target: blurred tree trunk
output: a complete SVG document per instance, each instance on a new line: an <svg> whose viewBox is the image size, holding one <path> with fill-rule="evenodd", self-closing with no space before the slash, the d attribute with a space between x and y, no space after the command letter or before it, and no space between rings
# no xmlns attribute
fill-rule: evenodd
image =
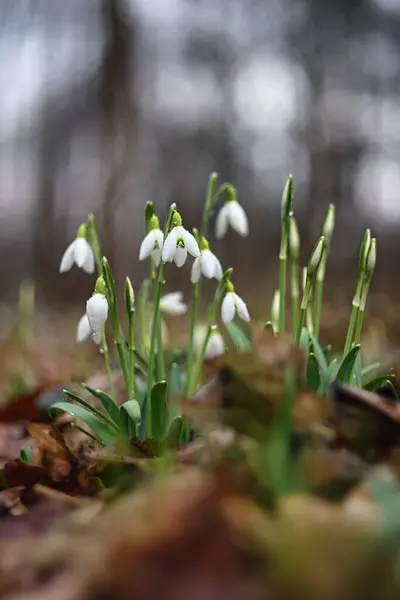
<svg viewBox="0 0 400 600"><path fill-rule="evenodd" d="M104 194L101 212L101 219L105 249L117 278L117 250L116 213L124 197L124 183L133 162L133 145L137 115L137 107L134 101L135 96L134 83L134 68L136 53L137 26L126 16L123 0L102 0L102 13L105 36L105 46L99 82L100 140L104 167L106 171L104 186Z"/></svg>

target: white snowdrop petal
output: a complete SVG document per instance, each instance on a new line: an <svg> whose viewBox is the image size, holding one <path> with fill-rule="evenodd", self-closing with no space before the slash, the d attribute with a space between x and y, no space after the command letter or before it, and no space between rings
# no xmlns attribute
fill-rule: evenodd
<svg viewBox="0 0 400 600"><path fill-rule="evenodd" d="M86 259L87 255L91 250L90 246L85 238L77 238L75 241L74 251L74 255L75 261L78 267L82 268Z"/></svg>
<svg viewBox="0 0 400 600"><path fill-rule="evenodd" d="M101 330L99 330L92 333L92 338L93 342L97 345L100 345L101 341Z"/></svg>
<svg viewBox="0 0 400 600"><path fill-rule="evenodd" d="M218 258L216 256L215 258L215 269L214 276L217 280L221 280L223 275L223 271L222 266Z"/></svg>
<svg viewBox="0 0 400 600"><path fill-rule="evenodd" d="M83 270L87 273L91 274L94 273L95 269L95 261L93 252L91 248L92 247L89 247L85 260L82 266Z"/></svg>
<svg viewBox="0 0 400 600"><path fill-rule="evenodd" d="M204 250L201 257L201 266L203 275L207 278L211 279L215 275L216 265L216 258L214 254L209 250Z"/></svg>
<svg viewBox="0 0 400 600"><path fill-rule="evenodd" d="M215 331L211 333L206 349L205 357L210 359L215 358L224 354L225 350L225 346L223 338L219 331Z"/></svg>
<svg viewBox="0 0 400 600"><path fill-rule="evenodd" d="M155 265L157 268L160 264L161 260L161 248L156 248L152 251L151 255Z"/></svg>
<svg viewBox="0 0 400 600"><path fill-rule="evenodd" d="M164 239L164 233L159 229L155 229L154 232L154 244L157 244L160 250L161 250L163 245Z"/></svg>
<svg viewBox="0 0 400 600"><path fill-rule="evenodd" d="M67 248L64 253L60 264L60 270L59 268L60 273L66 272L66 271L70 270L74 262L74 249L76 240L74 240Z"/></svg>
<svg viewBox="0 0 400 600"><path fill-rule="evenodd" d="M144 260L150 256L154 248L155 234L154 236L155 230L151 230L145 237L142 242L140 247L139 254L139 260Z"/></svg>
<svg viewBox="0 0 400 600"><path fill-rule="evenodd" d="M179 316L186 313L189 307L182 301L183 296L182 292L173 292L163 296L160 302L160 310L166 314L173 316Z"/></svg>
<svg viewBox="0 0 400 600"><path fill-rule="evenodd" d="M191 271L191 281L192 283L196 283L199 281L201 273L202 266L200 258L196 258L193 263Z"/></svg>
<svg viewBox="0 0 400 600"><path fill-rule="evenodd" d="M182 267L186 261L187 257L187 251L186 247L187 246L183 247L178 246L175 251L174 260L177 267Z"/></svg>
<svg viewBox="0 0 400 600"><path fill-rule="evenodd" d="M172 261L174 257L177 248L176 247L178 235L177 234L177 228L173 228L171 232L167 236L163 246L162 253L162 259L163 263Z"/></svg>
<svg viewBox="0 0 400 600"><path fill-rule="evenodd" d="M222 239L226 235L228 227L228 216L227 212L229 207L228 208L228 204L224 204L218 214L216 219L215 236L218 239Z"/></svg>
<svg viewBox="0 0 400 600"><path fill-rule="evenodd" d="M194 236L189 232L182 227L181 228L181 237L182 237L188 252L194 257L196 258L200 257L200 250L197 242Z"/></svg>
<svg viewBox="0 0 400 600"><path fill-rule="evenodd" d="M84 314L80 319L77 326L76 336L76 340L79 344L80 343L84 341L88 338L91 333L91 330L88 318L86 314Z"/></svg>
<svg viewBox="0 0 400 600"><path fill-rule="evenodd" d="M108 313L108 304L106 299L104 295L99 293L95 293L87 302L86 308L86 312L89 322L91 329L93 333L99 331L105 323L107 319Z"/></svg>
<svg viewBox="0 0 400 600"><path fill-rule="evenodd" d="M235 293L234 294L234 295L236 307L237 312L240 318L245 321L248 322L250 321L250 316L246 305L244 301Z"/></svg>
<svg viewBox="0 0 400 600"><path fill-rule="evenodd" d="M235 315L236 310L235 303L235 299L232 292L228 292L225 296L222 303L221 308L221 316L224 323L228 323L232 321Z"/></svg>
<svg viewBox="0 0 400 600"><path fill-rule="evenodd" d="M247 216L242 206L236 201L234 202L229 202L229 222L231 226L237 233L243 237L248 235L249 231L248 221Z"/></svg>

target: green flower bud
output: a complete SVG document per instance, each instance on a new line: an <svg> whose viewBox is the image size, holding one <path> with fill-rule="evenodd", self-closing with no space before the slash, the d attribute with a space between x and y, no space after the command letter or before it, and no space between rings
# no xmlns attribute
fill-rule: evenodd
<svg viewBox="0 0 400 600"><path fill-rule="evenodd" d="M172 217L172 227L175 227L182 226L182 220L181 216L179 212L175 210Z"/></svg>
<svg viewBox="0 0 400 600"><path fill-rule="evenodd" d="M226 184L225 193L226 193L226 197L225 202L237 202L237 192L235 187L231 184Z"/></svg>
<svg viewBox="0 0 400 600"><path fill-rule="evenodd" d="M148 233L153 227L151 227L151 221L153 217L154 215L155 217L155 210L153 202L147 201L145 207L145 225L146 233Z"/></svg>
<svg viewBox="0 0 400 600"><path fill-rule="evenodd" d="M286 222L288 219L292 209L293 193L293 175L290 174L286 182L283 192L282 196L281 209L281 219Z"/></svg>
<svg viewBox="0 0 400 600"><path fill-rule="evenodd" d="M366 269L365 267L367 277L370 278L372 277L375 267L376 263L377 251L377 245L376 238L372 238L369 249L368 255L366 261Z"/></svg>
<svg viewBox="0 0 400 600"><path fill-rule="evenodd" d="M369 229L367 229L364 234L361 245L360 249L359 260L359 270L363 272L365 271L366 267L366 263L371 243L371 233Z"/></svg>
<svg viewBox="0 0 400 600"><path fill-rule="evenodd" d="M300 238L296 220L291 214L289 224L289 244L290 252L294 259L298 259L300 251Z"/></svg>
<svg viewBox="0 0 400 600"><path fill-rule="evenodd" d="M126 277L125 284L125 300L126 308L128 315L132 313L134 310L134 305L135 297L133 287L131 281L129 277Z"/></svg>
<svg viewBox="0 0 400 600"><path fill-rule="evenodd" d="M308 279L312 279L316 272L321 261L325 247L325 239L322 235L315 246L310 258L308 265L307 271L307 275Z"/></svg>
<svg viewBox="0 0 400 600"><path fill-rule="evenodd" d="M335 223L335 206L332 204L330 204L327 212L325 218L322 229L322 234L325 238L327 245L329 245L331 241L334 229Z"/></svg>

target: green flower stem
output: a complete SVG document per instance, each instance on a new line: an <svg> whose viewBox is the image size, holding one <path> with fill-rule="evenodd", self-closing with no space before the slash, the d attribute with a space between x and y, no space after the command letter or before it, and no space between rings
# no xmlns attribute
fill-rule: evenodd
<svg viewBox="0 0 400 600"><path fill-rule="evenodd" d="M302 298L299 315L297 322L297 329L296 331L295 342L297 346L300 343L301 335L304 325L307 310L309 303L309 299L311 291L312 285L312 280L307 280L306 283Z"/></svg>
<svg viewBox="0 0 400 600"><path fill-rule="evenodd" d="M104 256L102 259L102 266L103 276L106 282L107 288L107 299L109 306L114 333L114 337L117 349L125 384L126 394L128 397L130 386L129 380L130 381L131 377L128 366L126 353L127 351L126 342L122 330L119 318L117 297L115 281L112 274L111 268L107 260Z"/></svg>
<svg viewBox="0 0 400 600"><path fill-rule="evenodd" d="M281 244L279 256L279 262L280 266L279 275L279 290L280 294L278 332L278 334L282 336L285 331L285 321L286 299L286 289L287 267L287 257L288 235L288 223L286 219L282 220L281 240Z"/></svg>
<svg viewBox="0 0 400 600"><path fill-rule="evenodd" d="M346 357L352 346L354 329L356 324L360 303L364 277L364 273L360 273L359 278L357 284L356 292L352 302L352 309L348 329L345 344L343 355L343 359Z"/></svg>
<svg viewBox="0 0 400 600"><path fill-rule="evenodd" d="M149 297L149 291L151 283L149 279L145 279L142 284L139 294L138 302L139 314L139 325L138 329L140 346L141 352L145 358L149 357L148 356L148 347L146 342L147 334L148 311Z"/></svg>
<svg viewBox="0 0 400 600"><path fill-rule="evenodd" d="M96 267L98 277L102 276L103 272L101 247L97 224L95 217L92 213L88 218L87 233L89 242L93 251ZM105 327L103 327L101 331L101 348L104 359L107 377L109 385L111 398L116 402L116 396L114 383L112 375L110 356L106 335Z"/></svg>
<svg viewBox="0 0 400 600"><path fill-rule="evenodd" d="M135 310L132 308L128 313L128 366L130 376L129 381L129 389L127 390L127 394L128 400L136 399L135 362L135 354L136 350L135 345L134 318L135 314Z"/></svg>
<svg viewBox="0 0 400 600"><path fill-rule="evenodd" d="M354 337L354 345L360 344L361 333L365 311L366 302L370 286L371 280L370 278L366 278L363 286L361 296L360 303L357 320L356 329Z"/></svg>
<svg viewBox="0 0 400 600"><path fill-rule="evenodd" d="M151 394L154 378L155 358L158 335L159 324L160 302L164 284L165 264L161 263L155 289L152 326L151 335L151 339L149 357L149 368L147 386L146 417L147 437L152 437L152 417Z"/></svg>
<svg viewBox="0 0 400 600"><path fill-rule="evenodd" d="M223 292L225 288L226 281L224 277L219 283L209 312L207 331L205 337L195 364L194 375L191 379L188 389L188 396L190 397L195 391L200 374L201 367L203 362L208 342L212 332L212 328L217 319L218 310Z"/></svg>
<svg viewBox="0 0 400 600"><path fill-rule="evenodd" d="M291 284L292 315L292 329L293 339L295 339L297 328L297 320L299 312L300 303L299 286L299 264L298 259L292 256L290 260Z"/></svg>
<svg viewBox="0 0 400 600"><path fill-rule="evenodd" d="M311 334L314 335L314 331L313 312L313 285L311 285L306 312L306 325Z"/></svg>
<svg viewBox="0 0 400 600"><path fill-rule="evenodd" d="M114 402L116 401L116 395L111 366L108 346L105 331L104 325L101 330L101 346L102 352L104 359L107 377L108 379L110 391L110 395Z"/></svg>
<svg viewBox="0 0 400 600"><path fill-rule="evenodd" d="M190 338L188 351L187 366L186 396L188 397L190 395L192 375L193 373L193 357L194 339L198 310L200 291L200 286L199 282L193 284L193 298L191 318L190 333Z"/></svg>

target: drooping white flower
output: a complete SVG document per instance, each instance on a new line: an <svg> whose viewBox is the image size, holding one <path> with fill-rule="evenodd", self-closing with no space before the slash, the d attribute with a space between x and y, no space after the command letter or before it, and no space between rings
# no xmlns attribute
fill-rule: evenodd
<svg viewBox="0 0 400 600"><path fill-rule="evenodd" d="M88 273L93 273L95 269L95 263L93 251L85 236L86 236L86 225L82 224L78 230L76 239L69 245L65 251L60 264L60 273L70 270L74 263Z"/></svg>
<svg viewBox="0 0 400 600"><path fill-rule="evenodd" d="M166 314L173 316L180 316L186 313L189 307L182 301L183 297L183 292L173 292L165 295L161 298L160 303L160 311Z"/></svg>
<svg viewBox="0 0 400 600"><path fill-rule="evenodd" d="M87 302L86 309L86 313L94 342L99 344L101 340L101 329L104 325L108 316L108 304L105 295L101 293L94 293L91 298Z"/></svg>
<svg viewBox="0 0 400 600"><path fill-rule="evenodd" d="M204 357L207 359L215 358L224 354L225 350L225 344L222 336L217 327L213 326L205 351ZM194 338L193 348L196 355L200 353L207 331L207 327L203 326L198 326L195 331Z"/></svg>
<svg viewBox="0 0 400 600"><path fill-rule="evenodd" d="M150 229L141 244L139 254L139 260L143 260L151 256L157 268L159 266L161 259L161 255L164 239L164 234L159 225L159 219L154 213L150 219L148 225Z"/></svg>
<svg viewBox="0 0 400 600"><path fill-rule="evenodd" d="M248 235L249 231L248 218L242 206L238 203L236 199L228 199L223 206L217 215L215 235L217 239L221 239L226 235L229 225L233 229L240 235L244 237Z"/></svg>
<svg viewBox="0 0 400 600"><path fill-rule="evenodd" d="M175 212L173 219L173 227L165 240L162 251L162 260L164 263L174 261L177 267L182 267L186 261L188 252L196 258L200 257L200 250L197 242L194 236L182 226L182 220L178 212Z"/></svg>
<svg viewBox="0 0 400 600"><path fill-rule="evenodd" d="M79 344L80 343L86 340L90 335L92 333L87 315L86 312L80 319L77 326L76 336L76 340Z"/></svg>
<svg viewBox="0 0 400 600"><path fill-rule="evenodd" d="M203 237L201 240L201 248L202 246L200 257L196 258L193 263L191 273L191 279L192 283L196 283L199 281L201 274L208 279L215 278L219 281L222 277L223 273L221 264L218 258L209 249L208 241Z"/></svg>
<svg viewBox="0 0 400 600"><path fill-rule="evenodd" d="M221 316L224 323L230 323L234 318L236 313L243 321L250 322L250 316L245 302L241 299L239 295L235 293L233 289L227 292L223 300L221 307Z"/></svg>

